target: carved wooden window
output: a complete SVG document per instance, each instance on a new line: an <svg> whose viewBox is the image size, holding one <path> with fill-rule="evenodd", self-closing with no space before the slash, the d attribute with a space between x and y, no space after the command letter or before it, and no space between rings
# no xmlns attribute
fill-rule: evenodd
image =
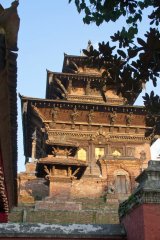
<svg viewBox="0 0 160 240"><path fill-rule="evenodd" d="M105 154L105 148L103 147L96 147L95 150L95 158L98 159L101 157L103 157Z"/></svg>
<svg viewBox="0 0 160 240"><path fill-rule="evenodd" d="M135 148L133 147L126 147L126 156L133 157L134 157L135 153Z"/></svg>
<svg viewBox="0 0 160 240"><path fill-rule="evenodd" d="M126 177L125 175L117 175L116 182L117 193L122 193L123 194L127 193L127 190Z"/></svg>
<svg viewBox="0 0 160 240"><path fill-rule="evenodd" d="M87 153L85 149L82 148L78 150L77 155L78 159L84 161L88 160L87 159Z"/></svg>
<svg viewBox="0 0 160 240"><path fill-rule="evenodd" d="M124 150L123 146L111 146L110 151L110 155L114 155L116 152L118 157L119 155L119 157L122 156L124 156Z"/></svg>

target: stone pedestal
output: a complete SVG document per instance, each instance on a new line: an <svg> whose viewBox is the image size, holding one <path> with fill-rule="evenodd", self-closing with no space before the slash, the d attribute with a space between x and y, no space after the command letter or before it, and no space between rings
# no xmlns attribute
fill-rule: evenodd
<svg viewBox="0 0 160 240"><path fill-rule="evenodd" d="M120 217L120 221L124 224L127 234L127 240L140 240L138 239L145 240L158 240L160 236L160 178L160 161L149 161L148 168L143 171L137 178L136 180L139 184L137 188L134 192L128 199L128 200L120 204L119 213Z"/></svg>
<svg viewBox="0 0 160 240"><path fill-rule="evenodd" d="M37 166L35 162L28 162L30 163L26 163L26 173L28 173L30 175L35 175L36 171L36 166Z"/></svg>
<svg viewBox="0 0 160 240"><path fill-rule="evenodd" d="M30 180L30 182L32 181L33 182L36 178L35 176L26 174L27 173L22 173L20 174L19 175L18 180L19 184L19 188L18 203L21 204L33 204L34 202L34 197L32 195L32 191L28 183Z"/></svg>
<svg viewBox="0 0 160 240"><path fill-rule="evenodd" d="M63 176L64 177L60 176L50 176L49 180L50 180L49 197L58 198L69 199L71 190L71 186L72 182L71 178L66 176L67 177Z"/></svg>
<svg viewBox="0 0 160 240"><path fill-rule="evenodd" d="M45 197L48 196L48 191L47 180L46 180L42 178L37 178L36 173L36 163L34 162L30 162L26 164L26 171L19 174L18 177L18 184L19 188L18 203L21 204L28 204L26 205L34 204L35 200L40 200Z"/></svg>

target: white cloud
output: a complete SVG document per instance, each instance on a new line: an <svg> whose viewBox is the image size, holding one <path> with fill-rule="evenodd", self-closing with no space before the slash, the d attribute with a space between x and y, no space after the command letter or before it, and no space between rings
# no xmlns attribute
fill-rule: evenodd
<svg viewBox="0 0 160 240"><path fill-rule="evenodd" d="M156 141L151 147L151 159L154 160L159 160L157 158L160 154L160 139L156 140Z"/></svg>

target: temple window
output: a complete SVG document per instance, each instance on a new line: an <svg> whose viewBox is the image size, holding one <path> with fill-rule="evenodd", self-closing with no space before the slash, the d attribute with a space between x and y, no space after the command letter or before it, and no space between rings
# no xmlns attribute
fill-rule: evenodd
<svg viewBox="0 0 160 240"><path fill-rule="evenodd" d="M114 150L116 151L112 152L112 156L115 157L120 157L121 155L121 154L118 150Z"/></svg>
<svg viewBox="0 0 160 240"><path fill-rule="evenodd" d="M78 160L86 161L87 159L87 153L85 149L82 148L78 150L77 154Z"/></svg>
<svg viewBox="0 0 160 240"><path fill-rule="evenodd" d="M103 157L105 154L105 148L101 147L96 147L95 150L95 158L98 159L101 157Z"/></svg>
<svg viewBox="0 0 160 240"><path fill-rule="evenodd" d="M120 157L125 155L125 147L121 145L122 146L116 146L115 144L109 147L109 154L115 157Z"/></svg>

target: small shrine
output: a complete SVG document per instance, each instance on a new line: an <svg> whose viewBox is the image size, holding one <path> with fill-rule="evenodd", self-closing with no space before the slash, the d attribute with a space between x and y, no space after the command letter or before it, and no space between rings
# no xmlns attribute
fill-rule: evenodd
<svg viewBox="0 0 160 240"><path fill-rule="evenodd" d="M138 93L134 93L132 104L129 104L127 99L117 94L117 87L114 82L107 83L105 78L102 78L103 69L88 61L87 56L74 56L65 54L62 71L61 73L54 72L47 70L46 99L41 99L21 96L24 142L24 152L26 159L26 171L19 174L19 204L35 204L35 206L43 202L43 206L45 209L47 201L73 201L79 199L93 199L104 197L108 203L113 201L117 203L127 198L136 187L135 179L146 166L150 157L150 146L153 140L153 136L146 137L145 132L151 129L146 124L146 111L144 107L133 105Z"/></svg>

